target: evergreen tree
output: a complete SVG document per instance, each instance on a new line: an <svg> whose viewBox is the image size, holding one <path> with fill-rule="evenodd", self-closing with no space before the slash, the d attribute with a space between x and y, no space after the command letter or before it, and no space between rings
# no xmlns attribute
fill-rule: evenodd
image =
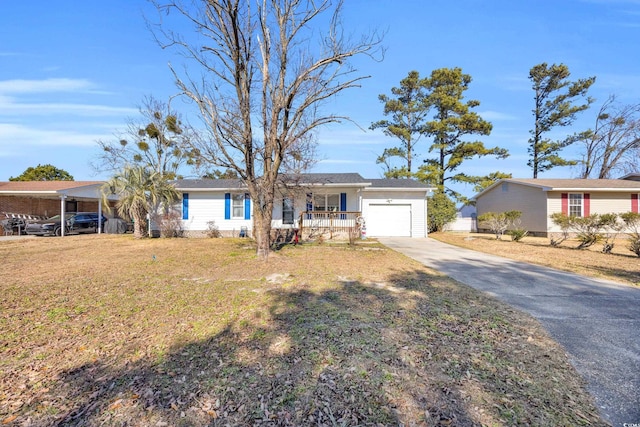
<svg viewBox="0 0 640 427"><path fill-rule="evenodd" d="M533 83L533 87L535 94L535 107L533 111L535 119L535 125L529 140L529 147L530 159L527 164L533 171L533 178L537 178L539 173L560 166L576 165L576 161L568 160L560 156L560 151L578 140L581 136L574 134L560 140L553 140L544 136L555 127L563 127L571 125L574 121L578 113L587 109L594 100L587 96L587 91L595 81L595 77L580 79L574 82L568 80L570 73L568 67L563 64L547 66L546 62L533 67L530 71L529 78ZM584 104L573 104L579 98L585 98Z"/></svg>
<svg viewBox="0 0 640 427"><path fill-rule="evenodd" d="M489 135L492 129L491 123L482 119L477 113L471 110L481 104L476 100L469 100L464 103L464 93L468 88L472 79L470 75L462 73L460 68L449 69L444 67L433 71L424 86L429 90L428 101L435 111L433 119L425 123L423 134L434 138L428 152L436 156L426 159L416 175L421 180L435 186L441 191L446 191L458 200L464 200L459 194L447 187L447 182L476 184L486 182L488 176L472 176L459 171L459 167L467 160L478 157L493 156L500 158L508 158L508 150L497 147L489 148L485 147L483 142L475 140L469 141L464 138L474 135Z"/></svg>
<svg viewBox="0 0 640 427"><path fill-rule="evenodd" d="M400 146L385 149L382 155L377 159L377 163L386 165L385 177L392 178L410 177L412 173L412 161L414 157L415 146L420 138L429 109L428 94L425 89L425 79L421 79L417 71L410 71L407 77L400 81L400 87L393 87L391 90L393 97L382 94L377 98L384 103L384 115L391 117L387 120L382 120L372 123L370 129L382 129L385 135L396 138L400 140ZM400 168L392 166L391 158L396 157L403 159L403 164Z"/></svg>

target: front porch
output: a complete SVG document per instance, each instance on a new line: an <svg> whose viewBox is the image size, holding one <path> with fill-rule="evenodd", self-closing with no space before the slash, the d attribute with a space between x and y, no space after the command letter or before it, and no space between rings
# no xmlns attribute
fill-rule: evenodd
<svg viewBox="0 0 640 427"><path fill-rule="evenodd" d="M298 220L299 236L304 239L315 239L321 237L327 239L351 239L360 237L364 223L360 211L306 211L301 213Z"/></svg>

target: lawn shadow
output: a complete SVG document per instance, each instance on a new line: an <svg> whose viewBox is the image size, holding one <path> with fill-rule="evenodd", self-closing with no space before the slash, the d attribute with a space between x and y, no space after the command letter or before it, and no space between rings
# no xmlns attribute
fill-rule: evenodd
<svg viewBox="0 0 640 427"><path fill-rule="evenodd" d="M508 314L490 311L487 315L486 297L442 277L418 270L394 274L384 282L363 282L341 278L320 293L301 284L286 283L260 290L269 294L271 303L246 320L230 322L223 331L205 340L177 345L158 360L141 359L124 367L115 368L103 362L96 362L63 373L50 393L70 406L67 412L33 420L35 425L155 425L159 426L228 425L292 426L418 425L433 426L444 425L471 426L512 421L537 423L536 414L527 415L526 411L538 405L549 405L530 389L537 384L512 384L520 378L515 374L532 366L522 366L522 357L509 363L513 342L495 346L499 333L515 339ZM538 344L518 342L517 350ZM477 405L492 409L494 413L480 411ZM527 363L536 364L538 353ZM533 400L531 408L525 405L526 399Z"/></svg>

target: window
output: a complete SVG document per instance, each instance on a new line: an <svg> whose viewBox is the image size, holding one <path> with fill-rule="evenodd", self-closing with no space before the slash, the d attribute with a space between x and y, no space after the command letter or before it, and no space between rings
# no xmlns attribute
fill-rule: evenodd
<svg viewBox="0 0 640 427"><path fill-rule="evenodd" d="M501 184L501 188L502 192L508 192L508 182L504 182Z"/></svg>
<svg viewBox="0 0 640 427"><path fill-rule="evenodd" d="M583 217L583 195L579 193L570 193L568 203L568 216Z"/></svg>
<svg viewBox="0 0 640 427"><path fill-rule="evenodd" d="M283 220L283 224L294 224L294 200L286 196L283 200L282 210Z"/></svg>
<svg viewBox="0 0 640 427"><path fill-rule="evenodd" d="M237 193L234 194L230 193L225 193L224 215L226 220L233 219L242 219L249 220L251 217L251 204L249 194Z"/></svg>
<svg viewBox="0 0 640 427"><path fill-rule="evenodd" d="M244 218L244 206L245 196L242 192L238 194L232 194L232 218Z"/></svg>
<svg viewBox="0 0 640 427"><path fill-rule="evenodd" d="M336 212L340 210L340 194L313 194L313 211L329 211Z"/></svg>

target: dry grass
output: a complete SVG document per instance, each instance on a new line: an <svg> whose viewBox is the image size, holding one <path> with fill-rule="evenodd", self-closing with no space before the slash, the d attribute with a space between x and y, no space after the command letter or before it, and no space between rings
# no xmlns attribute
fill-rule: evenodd
<svg viewBox="0 0 640 427"><path fill-rule="evenodd" d="M74 425L80 426L317 425L493 426L506 425L604 425L562 349L531 318L440 275L399 254L374 245L332 247L306 245L282 248L266 265L256 260L249 241L236 239L162 239L135 241L130 237L102 235L0 242L3 265L0 274L0 424L23 426Z"/></svg>
<svg viewBox="0 0 640 427"><path fill-rule="evenodd" d="M525 237L521 242L512 242L509 236L504 236L502 240L496 240L495 235L472 233L434 233L429 236L450 244L517 260L529 262L593 277L607 279L640 287L640 258L626 248L627 244L623 238L617 239L611 254L602 253L602 244L597 244L585 249L576 249L579 243L575 240L567 240L558 247L552 247L548 238L536 237Z"/></svg>

